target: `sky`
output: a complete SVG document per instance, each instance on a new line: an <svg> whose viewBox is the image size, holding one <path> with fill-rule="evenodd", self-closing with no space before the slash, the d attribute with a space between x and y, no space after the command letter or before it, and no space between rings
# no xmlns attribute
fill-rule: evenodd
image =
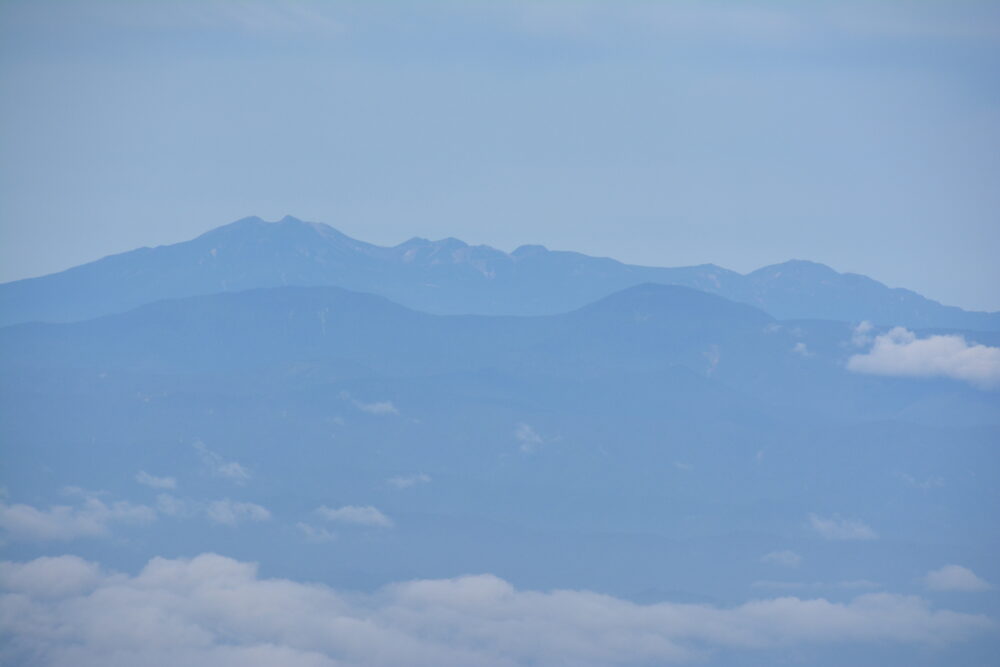
<svg viewBox="0 0 1000 667"><path fill-rule="evenodd" d="M325 222L356 238L389 246L413 237L455 237L508 250L530 242L648 265L675 266L710 262L743 272L792 258L815 260L967 308L1000 310L1000 4L983 2L423 2L0 2L0 281L47 274L131 248L178 242L247 215L276 220L284 215Z"/></svg>

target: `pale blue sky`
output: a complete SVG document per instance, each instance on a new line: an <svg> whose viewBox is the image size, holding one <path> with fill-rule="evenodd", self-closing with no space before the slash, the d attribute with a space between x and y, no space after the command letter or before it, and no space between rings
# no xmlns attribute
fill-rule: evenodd
<svg viewBox="0 0 1000 667"><path fill-rule="evenodd" d="M757 2L427 2L0 2L0 281L42 274L138 246L176 242L249 214L275 220L285 214L325 222L366 241L392 245L412 236L452 236L509 250L530 242L652 265L714 263L742 271L791 258L813 259L966 307L1000 309L1000 3L900 2L765 3Z"/></svg>

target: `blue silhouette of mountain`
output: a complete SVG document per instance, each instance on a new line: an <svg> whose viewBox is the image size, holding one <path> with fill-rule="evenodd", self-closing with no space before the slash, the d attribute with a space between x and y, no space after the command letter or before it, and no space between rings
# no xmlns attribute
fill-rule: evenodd
<svg viewBox="0 0 1000 667"><path fill-rule="evenodd" d="M410 308L437 314L530 315L564 313L628 287L646 283L684 285L757 307L780 319L825 319L918 327L937 327L1000 331L1000 314L967 311L937 303L905 289L892 289L863 275L839 273L821 264L793 260L742 275L713 265L673 268L632 266L610 259L525 245L508 254L487 246L471 246L452 238L437 241L415 238L393 247L381 247L353 239L327 225L286 217L274 223L251 217L215 229L189 241L155 248L141 248L50 275L0 285L0 325L31 321L67 322L124 311L156 300L279 286L333 286L381 295Z"/></svg>

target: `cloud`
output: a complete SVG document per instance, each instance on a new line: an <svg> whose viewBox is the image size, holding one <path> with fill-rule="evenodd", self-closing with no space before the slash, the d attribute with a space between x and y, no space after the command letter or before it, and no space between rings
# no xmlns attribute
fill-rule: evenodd
<svg viewBox="0 0 1000 667"><path fill-rule="evenodd" d="M423 473L406 476L396 476L388 479L387 482L390 485L400 489L404 488L408 488L418 484L430 483L431 477Z"/></svg>
<svg viewBox="0 0 1000 667"><path fill-rule="evenodd" d="M797 567L801 562L801 556L793 551L787 550L769 552L761 557L761 561L767 563L772 563L790 567Z"/></svg>
<svg viewBox="0 0 1000 667"><path fill-rule="evenodd" d="M296 528L305 536L307 541L315 543L323 543L330 542L336 539L337 535L333 532L321 527L316 527L310 524L303 522L296 523Z"/></svg>
<svg viewBox="0 0 1000 667"><path fill-rule="evenodd" d="M944 377L964 381L984 389L1000 386L1000 348L968 343L962 335L933 335L919 340L914 333L902 327L896 327L887 333L875 337L872 348L867 353L854 355L848 360L847 368L853 372L898 377Z"/></svg>
<svg viewBox="0 0 1000 667"><path fill-rule="evenodd" d="M388 528L393 526L392 520L373 506L354 506L350 505L334 509L324 506L317 508L316 513L321 517L329 521L352 524Z"/></svg>
<svg viewBox="0 0 1000 667"><path fill-rule="evenodd" d="M340 393L340 398L348 401L358 409L369 414L378 416L391 415L398 415L399 411L391 401L378 401L367 403L353 398L348 392L344 391Z"/></svg>
<svg viewBox="0 0 1000 667"><path fill-rule="evenodd" d="M233 526L246 521L261 522L271 518L271 513L265 508L257 504L246 502L237 502L227 499L210 502L205 509L205 514L211 522Z"/></svg>
<svg viewBox="0 0 1000 667"><path fill-rule="evenodd" d="M24 563L0 562L0 589L35 597L48 598L68 597L91 590L100 581L100 568L95 564L71 555L55 557L43 557Z"/></svg>
<svg viewBox="0 0 1000 667"><path fill-rule="evenodd" d="M792 348L793 352L803 357L809 357L814 356L812 352L808 350L806 343L802 342L798 342Z"/></svg>
<svg viewBox="0 0 1000 667"><path fill-rule="evenodd" d="M271 516L270 511L256 503L235 501L227 498L208 502L179 498L169 494L159 494L156 500L156 508L161 514L174 518L182 518L203 517L216 524L235 525L249 521L257 522L269 520Z"/></svg>
<svg viewBox="0 0 1000 667"><path fill-rule="evenodd" d="M7 532L12 539L28 541L70 540L86 537L100 537L110 534L110 524L119 523L144 524L156 520L156 512L150 507L123 501L107 503L94 495L84 495L78 505L56 505L41 509L25 504L12 504L0 503L0 528Z"/></svg>
<svg viewBox="0 0 1000 667"><path fill-rule="evenodd" d="M935 609L919 597L881 593L860 595L848 603L792 597L758 600L729 608L673 603L645 605L586 591L522 591L492 574L392 584L372 594L341 593L326 586L259 577L255 566L210 553L190 559L153 558L136 576L95 572L95 565L60 559L41 559L23 564L4 564L0 581L6 589L0 597L0 631L8 640L1 653L7 664L35 664L49 667L143 666L274 665L307 666L361 665L492 666L523 664L660 664L702 659L716 649L759 650L822 643L891 642L919 646L938 646L965 640L997 627L987 616ZM71 582L60 589L37 584L61 579Z"/></svg>
<svg viewBox="0 0 1000 667"><path fill-rule="evenodd" d="M869 321L862 321L853 329L851 342L856 347L867 347L873 340L871 333L874 327Z"/></svg>
<svg viewBox="0 0 1000 667"><path fill-rule="evenodd" d="M993 587L986 581L982 579L967 568L957 565L947 565L939 569L927 573L923 579L924 584L928 589L938 591L950 591L979 592L989 590Z"/></svg>
<svg viewBox="0 0 1000 667"><path fill-rule="evenodd" d="M172 477L157 477L149 474L144 471L140 471L135 475L135 480L139 483L157 489L176 489L176 480Z"/></svg>
<svg viewBox="0 0 1000 667"><path fill-rule="evenodd" d="M809 519L811 528L827 540L869 540L878 538L877 533L869 526L861 521L844 519L837 517L823 518L811 513Z"/></svg>
<svg viewBox="0 0 1000 667"><path fill-rule="evenodd" d="M943 478L936 476L921 480L905 472L897 472L896 475L910 486L926 491L935 488L943 487L945 483Z"/></svg>
<svg viewBox="0 0 1000 667"><path fill-rule="evenodd" d="M543 438L529 425L525 423L517 423L514 433L515 438L520 444L520 450L523 452L533 452L537 447L545 442Z"/></svg>
<svg viewBox="0 0 1000 667"><path fill-rule="evenodd" d="M251 479L251 474L244 466L237 462L233 461L226 461L217 453L208 449L202 442L196 441L193 445L198 452L203 464L210 473L215 476L225 478L240 484L244 484Z"/></svg>

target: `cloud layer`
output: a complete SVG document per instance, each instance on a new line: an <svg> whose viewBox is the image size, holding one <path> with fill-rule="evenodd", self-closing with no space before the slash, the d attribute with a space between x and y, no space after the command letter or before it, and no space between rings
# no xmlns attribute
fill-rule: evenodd
<svg viewBox="0 0 1000 667"><path fill-rule="evenodd" d="M929 572L924 578L924 585L931 590L946 591L979 592L989 590L993 587L969 569L958 565L947 565L939 569Z"/></svg>
<svg viewBox="0 0 1000 667"><path fill-rule="evenodd" d="M586 591L522 592L492 574L400 583L370 594L342 594L325 586L257 577L256 566L209 553L188 560L152 559L138 575L102 574L94 565L71 556L0 565L0 632L10 639L0 651L0 663L19 664L30 656L36 664L54 667L204 665L273 665L323 667L338 665L454 665L473 666L531 664L597 665L682 662L701 658L717 648L760 649L829 642L890 642L942 646L996 627L987 617L934 609L920 598L879 593L860 596L845 604L788 597L755 601L731 608L669 603L642 605Z"/></svg>
<svg viewBox="0 0 1000 667"><path fill-rule="evenodd" d="M867 353L854 355L848 361L847 368L853 372L900 377L945 377L968 382L981 388L988 389L1000 386L1000 348L968 343L962 335L935 335L919 340L914 333L902 327L897 327L886 333L875 337L872 347ZM856 329L855 335L856 341L860 333Z"/></svg>

